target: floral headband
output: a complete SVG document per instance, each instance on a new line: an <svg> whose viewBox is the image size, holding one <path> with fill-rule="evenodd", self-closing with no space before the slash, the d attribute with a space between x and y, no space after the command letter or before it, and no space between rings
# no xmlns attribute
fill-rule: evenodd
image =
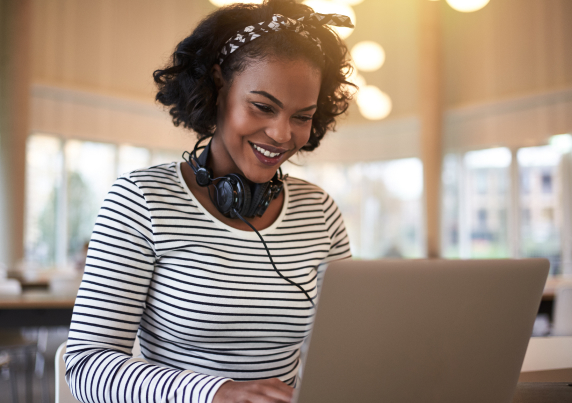
<svg viewBox="0 0 572 403"><path fill-rule="evenodd" d="M234 36L229 38L219 53L219 64L222 64L226 58L240 47L248 43L265 34L282 30L289 30L297 33L313 41L322 51L320 38L312 37L308 31L308 28L315 28L321 25L328 25L351 28L355 27L348 16L337 14L325 14L313 13L307 16L303 16L297 19L286 17L280 14L274 14L271 20L248 26L241 30Z"/></svg>

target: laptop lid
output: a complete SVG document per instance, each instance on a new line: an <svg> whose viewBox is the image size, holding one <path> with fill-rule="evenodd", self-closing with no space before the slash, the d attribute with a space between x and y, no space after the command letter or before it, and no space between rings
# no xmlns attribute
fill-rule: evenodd
<svg viewBox="0 0 572 403"><path fill-rule="evenodd" d="M549 262L545 259L524 259L520 260L454 260L342 261L331 264L326 273L314 327L298 393L298 403L401 402L481 403L510 402L513 396L549 269Z"/></svg>

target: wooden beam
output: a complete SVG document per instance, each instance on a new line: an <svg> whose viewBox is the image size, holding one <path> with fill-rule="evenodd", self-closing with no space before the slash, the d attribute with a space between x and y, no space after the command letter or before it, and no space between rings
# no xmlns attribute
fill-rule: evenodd
<svg viewBox="0 0 572 403"><path fill-rule="evenodd" d="M0 0L0 165L0 261L10 266L24 257L24 236L26 141L28 135L31 63L31 0Z"/></svg>
<svg viewBox="0 0 572 403"><path fill-rule="evenodd" d="M425 204L426 252L427 258L436 258L441 256L440 235L440 225L442 145L443 93L443 87L441 25L441 2L424 0L420 0L419 48L419 89L421 132L421 154L423 163Z"/></svg>

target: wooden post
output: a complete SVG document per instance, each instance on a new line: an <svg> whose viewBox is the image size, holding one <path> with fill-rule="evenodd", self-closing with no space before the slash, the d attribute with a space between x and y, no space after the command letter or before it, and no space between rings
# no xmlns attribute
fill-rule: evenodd
<svg viewBox="0 0 572 403"><path fill-rule="evenodd" d="M442 146L443 92L442 52L440 19L441 2L424 0L420 0L419 52L419 89L421 133L421 155L423 163L425 203L426 243L426 253L428 258L437 258L441 256L440 238L440 225Z"/></svg>
<svg viewBox="0 0 572 403"><path fill-rule="evenodd" d="M0 261L10 266L24 257L24 234L26 143L29 125L29 101L31 65L31 0L0 0Z"/></svg>

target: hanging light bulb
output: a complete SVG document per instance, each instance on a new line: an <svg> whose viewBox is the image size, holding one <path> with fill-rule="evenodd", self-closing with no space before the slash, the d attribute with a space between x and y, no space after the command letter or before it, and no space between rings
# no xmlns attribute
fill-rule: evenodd
<svg viewBox="0 0 572 403"><path fill-rule="evenodd" d="M332 0L333 2L338 3L344 4L352 6L354 6L363 2L363 0Z"/></svg>
<svg viewBox="0 0 572 403"><path fill-rule="evenodd" d="M210 0L210 2L214 5L218 7L221 7L236 3L249 3L260 4L264 1L262 0Z"/></svg>
<svg viewBox="0 0 572 403"><path fill-rule="evenodd" d="M375 86L371 85L367 85L360 89L357 95L357 103L361 113L364 117L370 120L381 120L388 116L392 108L392 102L390 97Z"/></svg>
<svg viewBox="0 0 572 403"><path fill-rule="evenodd" d="M356 24L356 18L355 13L351 6L344 4L340 2L333 2L321 0L307 0L302 3L314 9L315 12L325 14L340 14L348 16L352 22L355 28ZM332 26L331 28L343 39L347 38L353 32L353 28L339 27Z"/></svg>
<svg viewBox="0 0 572 403"><path fill-rule="evenodd" d="M355 69L347 80L348 81L354 84L359 88L362 88L366 86L366 81L364 77L359 74Z"/></svg>
<svg viewBox="0 0 572 403"><path fill-rule="evenodd" d="M454 9L461 12L471 12L476 11L484 7L488 4L490 0L447 0L447 3Z"/></svg>
<svg viewBox="0 0 572 403"><path fill-rule="evenodd" d="M347 81L356 85L358 87L348 86L350 85L345 86L344 90L348 91L351 95L351 96L355 96L361 88L365 87L367 85L364 77L359 74L357 70L354 65L350 75L346 78Z"/></svg>
<svg viewBox="0 0 572 403"><path fill-rule="evenodd" d="M360 70L369 72L377 70L384 64L385 58L385 53L383 48L377 43L373 41L363 41L356 44L351 50L351 54L356 66Z"/></svg>

